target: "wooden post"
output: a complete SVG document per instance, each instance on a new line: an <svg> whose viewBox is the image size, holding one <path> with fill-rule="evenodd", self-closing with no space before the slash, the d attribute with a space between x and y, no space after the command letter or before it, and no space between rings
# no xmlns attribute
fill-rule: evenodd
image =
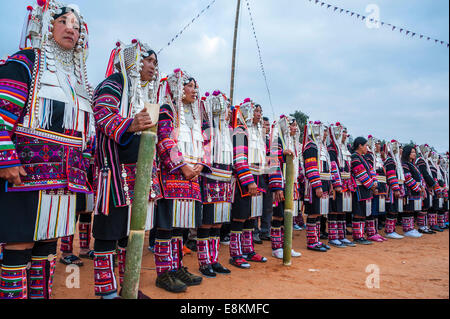
<svg viewBox="0 0 450 319"><path fill-rule="evenodd" d="M235 24L234 37L233 44L232 61L231 74L230 95L230 104L233 105L234 89L235 68L236 56L236 47L237 43L238 27L239 22L240 6L241 0L237 0L237 6Z"/></svg>
<svg viewBox="0 0 450 319"><path fill-rule="evenodd" d="M127 247L124 278L122 290L122 298L127 299L137 299L138 293L143 249L145 237L145 228L152 178L152 168L156 150L157 130L157 125L151 128L142 132L140 140L137 165L136 170L136 179L131 213L130 230ZM153 104L152 109L149 113L159 113L159 106ZM152 116L152 122L157 123L157 117Z"/></svg>
<svg viewBox="0 0 450 319"><path fill-rule="evenodd" d="M286 155L286 177L285 192L284 196L285 198L284 219L283 258L283 263L286 267L291 265L292 235L293 231L293 211L294 205L293 201L294 187L294 170L293 155Z"/></svg>

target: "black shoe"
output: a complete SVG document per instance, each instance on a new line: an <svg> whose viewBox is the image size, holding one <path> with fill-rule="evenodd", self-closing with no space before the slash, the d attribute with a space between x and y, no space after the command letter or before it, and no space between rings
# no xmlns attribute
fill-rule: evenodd
<svg viewBox="0 0 450 319"><path fill-rule="evenodd" d="M262 244L262 240L260 238L259 233L253 233L253 242L257 244Z"/></svg>
<svg viewBox="0 0 450 319"><path fill-rule="evenodd" d="M175 277L173 272L169 271L168 271L156 277L156 286L160 288L162 288L170 292L179 293L177 292L182 292L186 291L187 287L187 285Z"/></svg>
<svg viewBox="0 0 450 319"><path fill-rule="evenodd" d="M428 228L423 228L425 229L420 228L418 229L419 233L428 234L435 234L436 232Z"/></svg>
<svg viewBox="0 0 450 319"><path fill-rule="evenodd" d="M321 245L316 244L314 245L307 245L307 249L310 250L322 252L327 252L328 250L324 247Z"/></svg>
<svg viewBox="0 0 450 319"><path fill-rule="evenodd" d="M181 268L173 272L174 276L188 286L190 286L199 285L202 281L203 277L195 275L188 272L187 267L181 267Z"/></svg>
<svg viewBox="0 0 450 319"><path fill-rule="evenodd" d="M211 266L214 272L220 274L230 274L231 272L230 270L224 267L224 266L217 262L218 263L211 264Z"/></svg>
<svg viewBox="0 0 450 319"><path fill-rule="evenodd" d="M229 245L230 241L230 236L228 235L223 236L220 240L220 244L227 245Z"/></svg>
<svg viewBox="0 0 450 319"><path fill-rule="evenodd" d="M270 235L265 233L263 233L259 235L260 239L263 241L271 241Z"/></svg>
<svg viewBox="0 0 450 319"><path fill-rule="evenodd" d="M325 249L330 250L331 248L331 247L321 242L320 243L319 242L320 246L324 247Z"/></svg>
<svg viewBox="0 0 450 319"><path fill-rule="evenodd" d="M216 276L216 274L212 268L212 266L208 264L208 265L201 266L199 269L200 273L204 275L205 277L210 278L215 278Z"/></svg>
<svg viewBox="0 0 450 319"><path fill-rule="evenodd" d="M362 237L363 238L356 239L355 238L354 243L364 245L369 245L373 243L373 242L366 239Z"/></svg>

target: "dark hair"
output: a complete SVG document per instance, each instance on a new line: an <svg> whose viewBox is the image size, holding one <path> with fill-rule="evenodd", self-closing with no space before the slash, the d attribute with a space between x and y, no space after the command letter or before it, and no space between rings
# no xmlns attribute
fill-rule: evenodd
<svg viewBox="0 0 450 319"><path fill-rule="evenodd" d="M255 104L254 108L255 106L255 110L257 107L261 108L262 111L262 106L259 104Z"/></svg>
<svg viewBox="0 0 450 319"><path fill-rule="evenodd" d="M79 15L78 14L73 8L67 7L63 7L60 9L61 11L60 13L56 13L53 17L54 21L55 20L64 15L68 13L74 13L79 23L80 24L81 24ZM81 28L81 25L80 26Z"/></svg>
<svg viewBox="0 0 450 319"><path fill-rule="evenodd" d="M269 121L269 118L267 117L263 117L264 122L265 121Z"/></svg>
<svg viewBox="0 0 450 319"><path fill-rule="evenodd" d="M407 145L403 147L402 157L401 158L402 162L410 162L410 155L413 149L415 150L415 147L412 145Z"/></svg>
<svg viewBox="0 0 450 319"><path fill-rule="evenodd" d="M194 82L194 84L197 85L197 84L196 80L192 77L188 78L183 84L183 86L185 86L192 82L193 80Z"/></svg>
<svg viewBox="0 0 450 319"><path fill-rule="evenodd" d="M353 152L357 152L356 151L359 147L361 145L365 145L367 143L367 139L363 137L358 137L354 140L353 145Z"/></svg>
<svg viewBox="0 0 450 319"><path fill-rule="evenodd" d="M153 54L155 55L156 63L158 63L158 58L157 53L153 50L151 49L147 51L148 56L147 57L151 56Z"/></svg>

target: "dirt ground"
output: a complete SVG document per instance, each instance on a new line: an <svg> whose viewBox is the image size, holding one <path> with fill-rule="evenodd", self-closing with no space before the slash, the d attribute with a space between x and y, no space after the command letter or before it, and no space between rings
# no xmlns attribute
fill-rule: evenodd
<svg viewBox="0 0 450 319"><path fill-rule="evenodd" d="M396 240L391 239L385 242L364 246L333 248L325 253L306 250L306 235L304 231L294 231L293 248L302 253L302 257L292 258L292 266L283 266L282 261L271 256L271 243L265 240L262 245L255 245L256 251L269 259L266 263L252 263L251 269L239 269L228 264L229 255L228 246L221 245L219 259L222 264L232 270L231 275L219 275L215 278L204 278L200 286L189 287L185 293L174 294L156 287L155 282L156 277L153 254L144 247L143 264L139 288L153 299L380 299L449 299L449 231L425 236L419 239L407 238ZM58 261L54 281L53 299L95 299L93 279L93 261L84 259L84 265L79 268L80 273L79 288L67 288L66 281L73 283L68 276L73 273ZM192 273L199 274L196 253L185 255L183 262ZM77 254L78 241L76 234L74 246ZM379 281L372 279L379 273ZM397 232L401 234L401 227L397 227Z"/></svg>

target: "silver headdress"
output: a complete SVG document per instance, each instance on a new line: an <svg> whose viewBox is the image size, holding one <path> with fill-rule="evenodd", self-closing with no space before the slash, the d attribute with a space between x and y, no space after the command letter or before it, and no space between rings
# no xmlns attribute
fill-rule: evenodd
<svg viewBox="0 0 450 319"><path fill-rule="evenodd" d="M246 98L243 103L239 106L240 112L247 126L251 125L251 124L253 120L255 106L254 108L254 103L250 98Z"/></svg>
<svg viewBox="0 0 450 319"><path fill-rule="evenodd" d="M400 152L401 143L395 140L391 140L391 142L387 142L386 145L388 146L386 146L388 153L394 161L396 165L397 176L400 183L403 183L405 180L404 172L403 171L401 159Z"/></svg>
<svg viewBox="0 0 450 319"><path fill-rule="evenodd" d="M134 38L128 46L119 40L116 44L116 48L112 51L106 74L107 77L116 71L122 73L124 81L124 87L120 110L120 115L125 118L132 118L144 108L144 102L153 103L157 103L157 95L158 71L148 83L142 83L140 73L143 66L143 59L149 56L150 47L146 44Z"/></svg>
<svg viewBox="0 0 450 319"><path fill-rule="evenodd" d="M31 90L27 106L27 113L24 118L23 126L31 128L48 128L52 112L52 100L60 101L66 104L64 115L63 128L72 129L82 132L89 137L95 134L91 104L93 91L87 80L86 62L89 46L87 25L76 4L66 5L53 0L39 0L37 7L28 6L28 12L22 33L20 48L24 49L29 44L35 51L36 57L40 56L40 61L36 61L33 72L31 87L36 87L36 90ZM57 16L65 13L73 12L79 21L80 29L76 47L71 50L66 50L59 46L53 38L53 22ZM84 124L85 116L90 117L89 129L85 132Z"/></svg>

